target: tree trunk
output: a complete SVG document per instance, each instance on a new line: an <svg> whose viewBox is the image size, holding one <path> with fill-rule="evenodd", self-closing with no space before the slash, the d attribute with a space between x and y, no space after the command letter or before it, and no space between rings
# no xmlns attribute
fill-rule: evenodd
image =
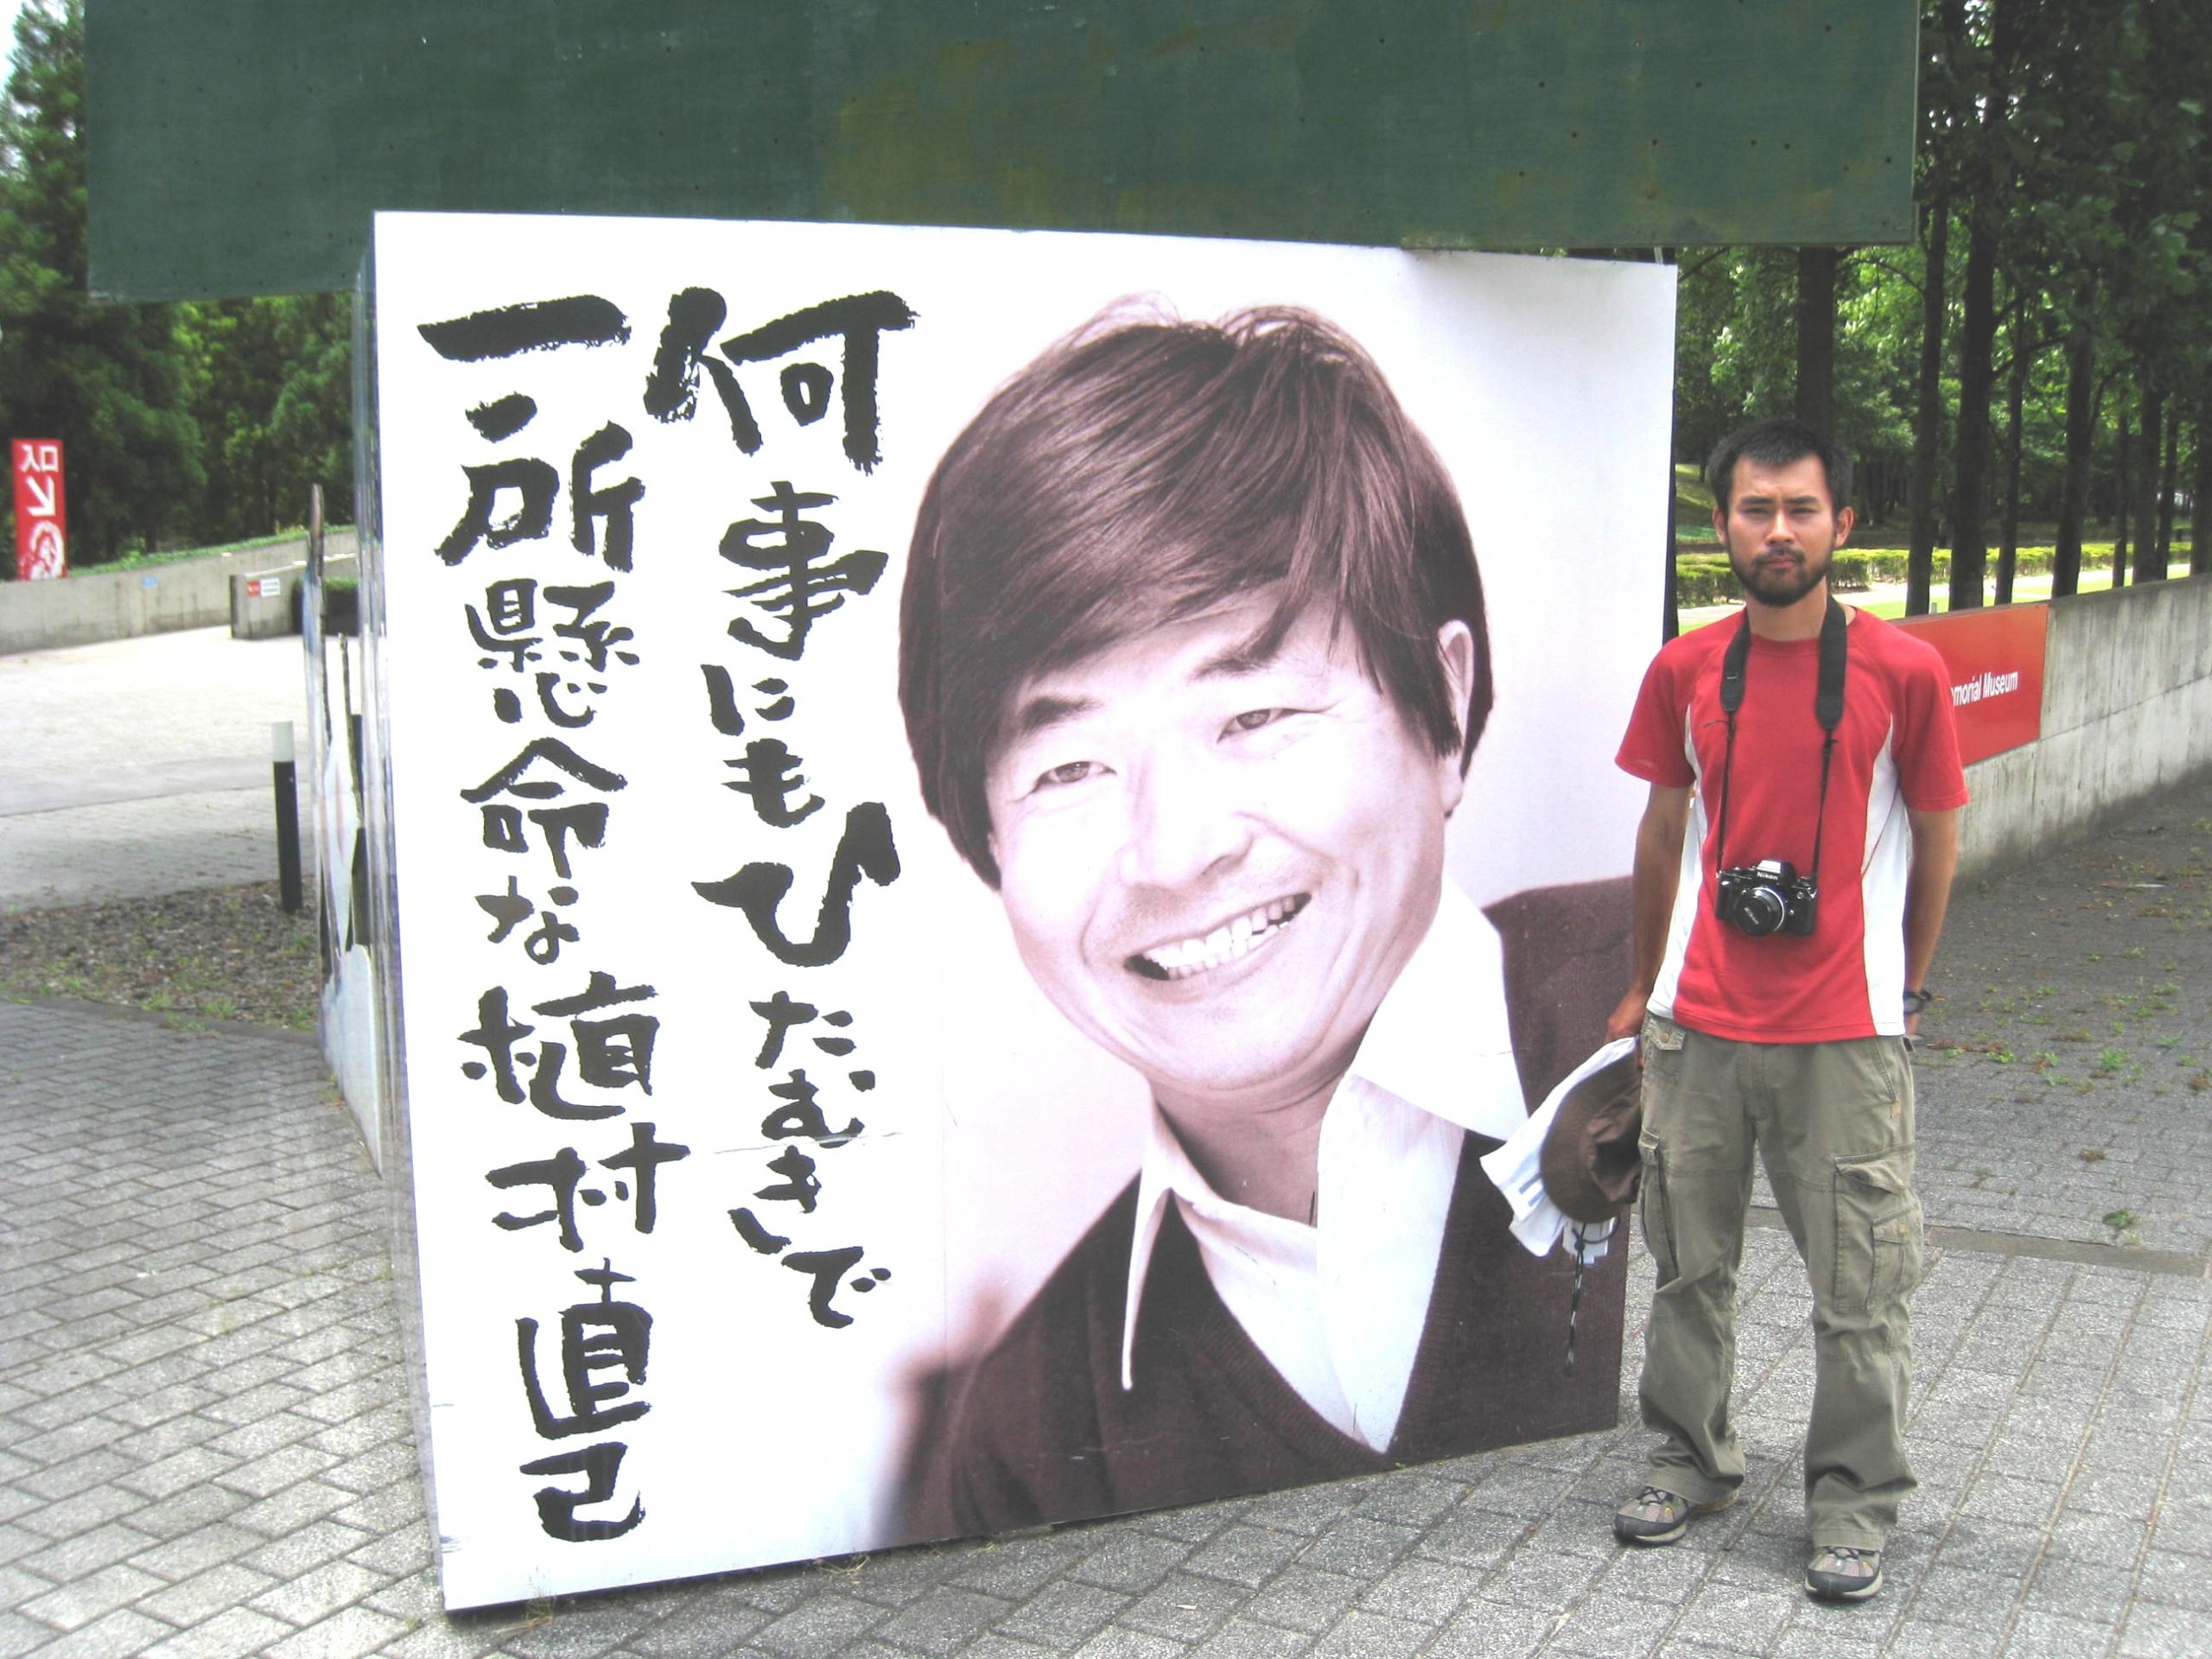
<svg viewBox="0 0 2212 1659"><path fill-rule="evenodd" d="M1978 607L1985 603L1986 493L1992 439L1991 400L1993 379L1992 356L1996 321L1994 299L1995 237L1986 213L1978 206L1969 213L1969 235L1958 367L1960 397L1955 437L1949 608L1954 611Z"/></svg>
<svg viewBox="0 0 2212 1659"><path fill-rule="evenodd" d="M1662 643L1675 639L1680 632L1677 585L1677 561L1680 551L1676 512L1677 481L1675 460L1675 423L1670 401L1667 476L1667 538L1662 626Z"/></svg>
<svg viewBox="0 0 2212 1659"><path fill-rule="evenodd" d="M2212 394L2199 398L2193 428L2194 462L2192 472L2190 571L2193 575L2212 571L2212 441L2208 441L2208 417L2212 417Z"/></svg>
<svg viewBox="0 0 2212 1659"><path fill-rule="evenodd" d="M1669 474L1668 480L1668 528L1662 622L1662 642L1675 639L1680 632L1675 563L1679 555L1678 531L1675 520L1675 493L1670 448Z"/></svg>
<svg viewBox="0 0 2212 1659"><path fill-rule="evenodd" d="M1796 369L1794 410L1796 417L1826 433L1833 430L1836 295L1839 251L1832 247L1808 247L1798 250L1796 307Z"/></svg>
<svg viewBox="0 0 2212 1659"><path fill-rule="evenodd" d="M2024 296L2015 299L2010 331L2012 358L2008 397L2008 414L2005 475L2000 517L2000 537L1994 601L1999 606L2012 604L2017 559L2024 400L2029 358L2025 336L2026 305Z"/></svg>
<svg viewBox="0 0 2212 1659"><path fill-rule="evenodd" d="M1916 410L1914 425L1915 448L1908 491L1910 526L1905 608L1908 615L1925 614L1929 607L1933 552L1936 538L1936 480L1940 459L1942 409L1942 373L1949 213L1947 199L1940 196L1930 204Z"/></svg>
<svg viewBox="0 0 2212 1659"><path fill-rule="evenodd" d="M2069 596L2078 593L2083 522L2086 517L2094 454L2096 391L2094 378L2093 334L2086 317L2077 316L2072 325L2072 336L2069 343L2066 418L2066 455L2053 565L2053 598Z"/></svg>
<svg viewBox="0 0 2212 1659"><path fill-rule="evenodd" d="M2138 476L2133 517L2135 527L2134 579L2138 583L2164 579L2166 569L2158 547L2157 501L2163 456L2164 391L2153 383L2145 382L2142 396L2140 458L2137 468Z"/></svg>
<svg viewBox="0 0 2212 1659"><path fill-rule="evenodd" d="M2165 423L2164 454L2161 468L2158 513L2158 562L2161 577L2171 571L2174 524L2174 499L2177 480L2179 430L2181 424L2180 411L2177 408L2171 410Z"/></svg>
<svg viewBox="0 0 2212 1659"><path fill-rule="evenodd" d="M2130 485L2130 444L2132 412L2127 406L2123 389L2118 429L2115 463L2114 498L2115 501L2113 552L2112 566L2112 585L2115 589L2124 586L2126 579L2131 494Z"/></svg>

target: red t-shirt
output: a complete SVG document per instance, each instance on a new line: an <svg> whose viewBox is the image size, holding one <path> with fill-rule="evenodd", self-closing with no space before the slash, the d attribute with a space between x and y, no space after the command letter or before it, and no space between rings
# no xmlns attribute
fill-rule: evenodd
<svg viewBox="0 0 2212 1659"><path fill-rule="evenodd" d="M1933 646L1861 611L1847 628L1845 704L1827 787L1816 923L1812 934L1751 936L1715 916L1717 851L1734 868L1778 858L1812 874L1823 736L1815 711L1819 640L1752 641L1737 722L1725 849L1714 848L1728 739L1719 694L1723 654L1742 621L1732 617L1680 637L1662 648L1647 671L1617 762L1630 773L1664 787L1696 786L1664 960L1649 1007L1688 1028L1739 1041L1804 1042L1903 1034L1904 917L1911 841L1906 810L1945 811L1967 803L1947 674Z"/></svg>

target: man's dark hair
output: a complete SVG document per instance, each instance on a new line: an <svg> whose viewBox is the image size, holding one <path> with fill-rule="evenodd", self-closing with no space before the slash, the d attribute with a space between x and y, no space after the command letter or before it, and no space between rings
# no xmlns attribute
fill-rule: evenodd
<svg viewBox="0 0 2212 1659"><path fill-rule="evenodd" d="M1754 423L1731 432L1714 448L1706 467L1706 480L1718 511L1726 516L1731 502L1737 461L1746 459L1768 468L1785 466L1811 455L1819 459L1822 464L1834 510L1840 511L1848 505L1853 480L1853 463L1849 451L1826 432L1808 423L1789 417L1776 417Z"/></svg>
<svg viewBox="0 0 2212 1659"><path fill-rule="evenodd" d="M1465 519L1448 474L1363 349L1325 321L1295 308L1248 309L1214 323L1132 319L1117 308L1047 350L998 391L940 459L918 513L902 598L899 696L925 801L972 868L995 887L984 777L1015 693L1027 683L1127 640L1279 585L1279 603L1249 648L1264 658L1317 607L1351 633L1363 671L1437 753L1471 757L1492 701L1481 585ZM1453 618L1465 622L1474 638L1474 679L1464 709L1453 706L1436 635Z"/></svg>

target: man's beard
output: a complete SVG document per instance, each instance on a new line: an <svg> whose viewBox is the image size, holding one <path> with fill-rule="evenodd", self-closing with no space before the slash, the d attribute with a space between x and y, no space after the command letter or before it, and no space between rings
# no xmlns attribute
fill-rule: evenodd
<svg viewBox="0 0 2212 1659"><path fill-rule="evenodd" d="M1764 605L1783 608L1803 599L1828 575L1832 564L1833 545L1815 552L1805 551L1802 564L1794 565L1787 563L1761 567L1757 554L1748 562L1737 557L1732 550L1732 566L1746 594Z"/></svg>

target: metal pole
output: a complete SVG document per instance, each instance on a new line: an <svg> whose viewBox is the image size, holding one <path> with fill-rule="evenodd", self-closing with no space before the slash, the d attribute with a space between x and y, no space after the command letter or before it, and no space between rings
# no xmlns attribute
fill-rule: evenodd
<svg viewBox="0 0 2212 1659"><path fill-rule="evenodd" d="M294 754L294 732L292 721L274 721L271 727L276 822L282 906L289 913L297 913L302 907L302 858L298 823L298 807Z"/></svg>

